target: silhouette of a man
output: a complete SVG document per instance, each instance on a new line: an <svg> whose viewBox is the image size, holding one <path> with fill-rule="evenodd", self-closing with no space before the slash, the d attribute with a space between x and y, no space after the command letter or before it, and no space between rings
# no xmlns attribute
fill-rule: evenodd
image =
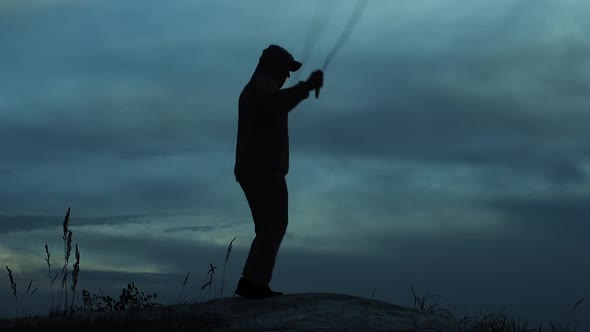
<svg viewBox="0 0 590 332"><path fill-rule="evenodd" d="M281 89L291 71L297 71L302 65L287 51L278 45L271 45L263 51L258 64L250 80L243 89L239 98L239 112L236 157L234 172L236 179L244 192L249 205L255 226L255 236L239 282L235 294L248 298L262 298L279 295L284 293L272 291L269 286L277 254L288 225L288 193L285 177L288 172L289 158L288 114L303 100L308 98L310 91L323 87L323 74L321 70L313 71L307 81L302 81L289 88Z"/></svg>

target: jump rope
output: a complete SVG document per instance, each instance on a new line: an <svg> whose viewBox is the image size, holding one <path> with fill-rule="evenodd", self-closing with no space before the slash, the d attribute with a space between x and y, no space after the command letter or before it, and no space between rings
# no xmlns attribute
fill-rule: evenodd
<svg viewBox="0 0 590 332"><path fill-rule="evenodd" d="M369 0L357 0L355 7L350 17L349 17L343 30L336 42L330 50L325 58L321 68L324 73L334 57L346 42L358 23ZM324 29L328 21L328 16L321 17L321 10L316 9L316 11L306 35L304 46L301 58L301 62L305 63L309 57L313 48L317 42L319 36ZM319 88L315 90L315 94L316 100L319 96ZM320 1L317 2L319 5Z"/></svg>

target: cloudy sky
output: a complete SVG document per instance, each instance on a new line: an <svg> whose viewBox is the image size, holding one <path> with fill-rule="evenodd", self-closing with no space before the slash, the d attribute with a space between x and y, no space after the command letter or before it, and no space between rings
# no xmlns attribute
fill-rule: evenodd
<svg viewBox="0 0 590 332"><path fill-rule="evenodd" d="M271 287L286 292L338 292L374 298L402 305L413 305L411 284L419 294L439 294L433 301L463 313L467 310L503 311L530 322L583 323L590 310L590 225L590 96L590 9L585 0L443 0L369 0L360 22L325 72L325 86L319 99L309 98L290 114L291 166L287 179L290 198L288 232L282 246ZM225 296L233 293L255 231L246 200L233 175L239 93L252 74L262 49L272 43L282 45L304 62L301 73L286 83L287 87L320 67L347 22L356 0L327 1L133 0L1 0L0 13L0 266L8 265L15 275L21 310L46 312L51 300L44 244L52 251L53 273L63 264L62 222L68 207L72 208L70 226L81 253L80 287L117 296L130 280L146 293L158 292L163 303L173 302L187 273L191 273L183 295L203 299L200 287L207 279L209 262L222 266L228 243L237 236L227 267ZM0 284L0 313L9 317L16 311L7 277ZM32 297L24 295L30 279L38 290Z"/></svg>

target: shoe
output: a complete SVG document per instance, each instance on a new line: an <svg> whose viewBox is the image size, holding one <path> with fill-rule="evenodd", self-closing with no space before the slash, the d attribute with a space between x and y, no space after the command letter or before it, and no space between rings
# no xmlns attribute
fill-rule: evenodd
<svg viewBox="0 0 590 332"><path fill-rule="evenodd" d="M269 286L266 286L268 292L269 291L272 295L270 296L277 296L284 295L284 293L277 291L275 291L271 290Z"/></svg>
<svg viewBox="0 0 590 332"><path fill-rule="evenodd" d="M268 285L261 285L250 281L242 277L239 282L235 294L236 294L242 297L248 298L259 299L276 296L285 295L281 292L272 291Z"/></svg>

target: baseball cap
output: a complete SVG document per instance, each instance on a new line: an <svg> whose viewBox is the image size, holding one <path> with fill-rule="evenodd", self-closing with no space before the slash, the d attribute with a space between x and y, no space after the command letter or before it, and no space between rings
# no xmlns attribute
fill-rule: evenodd
<svg viewBox="0 0 590 332"><path fill-rule="evenodd" d="M290 71L294 72L300 69L303 63L296 61L290 53L283 48L277 45L271 44L267 48L263 50L262 54L259 60L261 62L275 63L284 64L288 66Z"/></svg>

